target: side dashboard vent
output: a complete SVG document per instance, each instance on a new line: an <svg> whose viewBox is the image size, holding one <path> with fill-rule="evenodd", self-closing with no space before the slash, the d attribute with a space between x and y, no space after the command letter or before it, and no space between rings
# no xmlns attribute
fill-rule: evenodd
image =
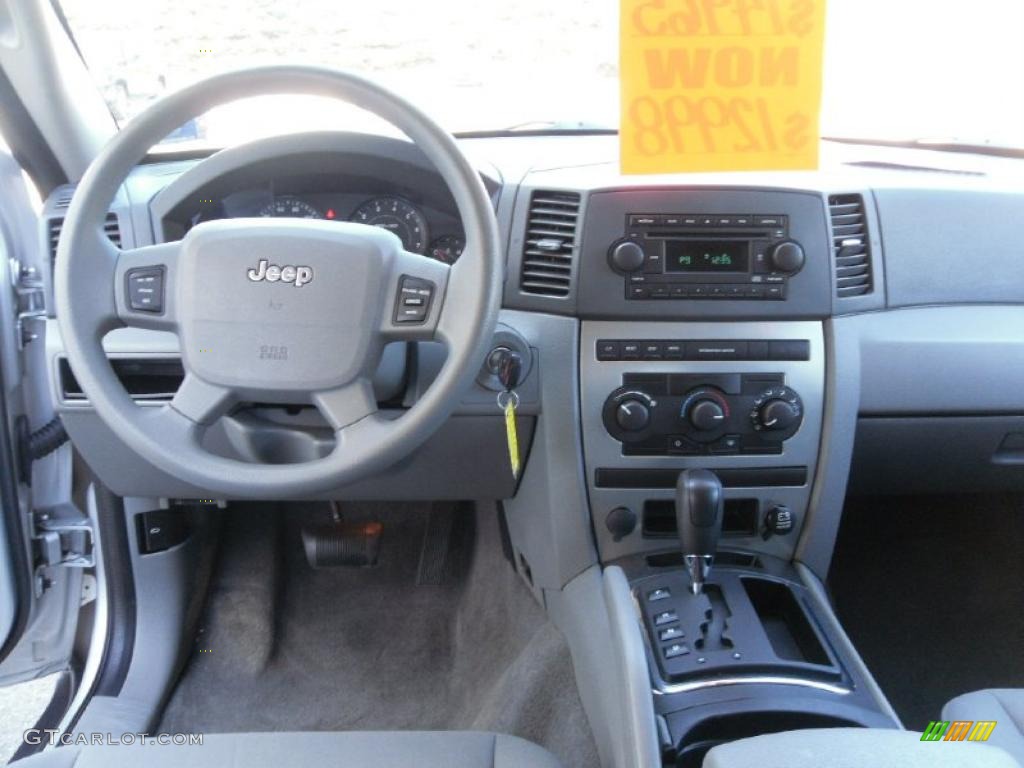
<svg viewBox="0 0 1024 768"><path fill-rule="evenodd" d="M51 218L48 223L48 241L51 267L55 261L58 243L62 229L64 218ZM107 236L116 246L120 247L122 242L120 229L117 215L110 211L105 219L104 230Z"/></svg>
<svg viewBox="0 0 1024 768"><path fill-rule="evenodd" d="M551 191L533 191L530 202L520 277L520 287L523 293L553 297L565 297L570 293L572 266L577 243L577 230L581 199L578 193Z"/></svg>
<svg viewBox="0 0 1024 768"><path fill-rule="evenodd" d="M829 204L835 260L835 280L837 297L842 298L858 296L870 293L873 287L868 228L862 195L850 194L829 196Z"/></svg>

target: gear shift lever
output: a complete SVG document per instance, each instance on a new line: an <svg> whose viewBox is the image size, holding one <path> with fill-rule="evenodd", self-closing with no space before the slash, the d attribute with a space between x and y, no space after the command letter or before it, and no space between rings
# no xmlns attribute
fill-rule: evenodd
<svg viewBox="0 0 1024 768"><path fill-rule="evenodd" d="M676 511L677 527L686 566L691 578L691 589L694 595L700 594L716 553L721 528L723 508L723 494L721 480L708 469L687 469L680 473L676 488Z"/></svg>

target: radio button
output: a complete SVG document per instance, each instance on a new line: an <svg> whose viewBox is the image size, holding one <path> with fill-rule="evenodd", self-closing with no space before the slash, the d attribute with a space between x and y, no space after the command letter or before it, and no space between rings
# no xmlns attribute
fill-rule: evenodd
<svg viewBox="0 0 1024 768"><path fill-rule="evenodd" d="M784 226L784 218L779 216L755 216L755 222L757 226L763 226L780 227Z"/></svg>
<svg viewBox="0 0 1024 768"><path fill-rule="evenodd" d="M700 224L700 217L691 215L687 215L683 217L682 222L684 226L696 226Z"/></svg>
<svg viewBox="0 0 1024 768"><path fill-rule="evenodd" d="M715 217L709 216L700 216L698 222L701 226L713 226L715 223Z"/></svg>
<svg viewBox="0 0 1024 768"><path fill-rule="evenodd" d="M630 226L651 226L657 224L657 217L646 214L634 214L629 217Z"/></svg>
<svg viewBox="0 0 1024 768"><path fill-rule="evenodd" d="M683 217L679 215L668 215L660 217L660 223L665 226L679 226L683 224Z"/></svg>
<svg viewBox="0 0 1024 768"><path fill-rule="evenodd" d="M650 295L653 298L669 298L670 294L668 286L651 286Z"/></svg>
<svg viewBox="0 0 1024 768"><path fill-rule="evenodd" d="M621 273L632 273L642 268L645 262L645 254L643 248L635 242L629 241L623 241L613 246L608 256L611 267Z"/></svg>
<svg viewBox="0 0 1024 768"><path fill-rule="evenodd" d="M734 285L730 286L726 286L726 295L732 298L744 298L746 294L746 286L742 285Z"/></svg>
<svg viewBox="0 0 1024 768"><path fill-rule="evenodd" d="M719 226L732 226L734 223L734 219L731 217L718 217L715 223Z"/></svg>
<svg viewBox="0 0 1024 768"><path fill-rule="evenodd" d="M776 269L783 272L792 274L798 271L803 267L805 260L805 256L803 248L797 243L793 241L787 241L779 244L772 250L771 257L771 262Z"/></svg>
<svg viewBox="0 0 1024 768"><path fill-rule="evenodd" d="M689 286L685 285L673 285L671 288L671 294L672 298L685 298L691 294L691 290Z"/></svg>
<svg viewBox="0 0 1024 768"><path fill-rule="evenodd" d="M734 219L734 223L738 226L751 226L753 223L753 216L738 216Z"/></svg>
<svg viewBox="0 0 1024 768"><path fill-rule="evenodd" d="M769 285L765 287L765 299L781 300L785 298L785 285Z"/></svg>
<svg viewBox="0 0 1024 768"><path fill-rule="evenodd" d="M644 299L648 298L649 292L646 286L638 285L630 285L628 291L628 295L630 299Z"/></svg>
<svg viewBox="0 0 1024 768"><path fill-rule="evenodd" d="M643 268L645 273L652 274L659 274L663 272L663 261L661 253L647 253Z"/></svg>
<svg viewBox="0 0 1024 768"><path fill-rule="evenodd" d="M727 298L726 287L719 285L713 285L709 287L708 294L710 296L713 298Z"/></svg>
<svg viewBox="0 0 1024 768"><path fill-rule="evenodd" d="M748 298L764 298L764 286L760 285L749 285L745 287L745 296Z"/></svg>
<svg viewBox="0 0 1024 768"><path fill-rule="evenodd" d="M704 285L694 285L690 287L690 296L698 298L707 298L709 294L709 287Z"/></svg>

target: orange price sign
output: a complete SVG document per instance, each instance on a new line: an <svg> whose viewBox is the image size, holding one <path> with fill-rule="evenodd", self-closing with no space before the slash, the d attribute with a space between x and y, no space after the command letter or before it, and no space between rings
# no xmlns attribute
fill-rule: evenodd
<svg viewBox="0 0 1024 768"><path fill-rule="evenodd" d="M622 172L635 174L745 170L813 169L817 168L824 32L825 0L621 0L620 65L622 97L620 135Z"/></svg>

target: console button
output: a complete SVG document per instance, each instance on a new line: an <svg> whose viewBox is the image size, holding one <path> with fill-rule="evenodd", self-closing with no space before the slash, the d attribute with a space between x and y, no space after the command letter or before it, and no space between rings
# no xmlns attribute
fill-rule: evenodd
<svg viewBox="0 0 1024 768"><path fill-rule="evenodd" d="M596 352L598 361L611 361L618 360L621 354L619 342L613 341L599 340L597 343L597 350Z"/></svg>
<svg viewBox="0 0 1024 768"><path fill-rule="evenodd" d="M769 341L752 341L747 341L747 359L754 361L761 361L769 359Z"/></svg>
<svg viewBox="0 0 1024 768"><path fill-rule="evenodd" d="M661 252L650 252L652 253L647 253L643 265L643 271L647 274L659 274L663 272L663 258Z"/></svg>
<svg viewBox="0 0 1024 768"><path fill-rule="evenodd" d="M661 642L665 642L678 639L684 637L685 634L681 628L677 627L668 627L670 628L663 629L659 631L658 635Z"/></svg>
<svg viewBox="0 0 1024 768"><path fill-rule="evenodd" d="M128 307L134 311L158 314L164 312L164 266L134 268L128 271L126 276Z"/></svg>
<svg viewBox="0 0 1024 768"><path fill-rule="evenodd" d="M738 453L740 449L740 435L726 435L710 444L709 449L711 453L725 455Z"/></svg>
<svg viewBox="0 0 1024 768"><path fill-rule="evenodd" d="M683 217L679 215L665 215L660 218L661 224L665 226L679 226L683 224Z"/></svg>
<svg viewBox="0 0 1024 768"><path fill-rule="evenodd" d="M671 594L670 589L662 587L663 588L657 588L647 593L647 602L654 602L670 598Z"/></svg>
<svg viewBox="0 0 1024 768"><path fill-rule="evenodd" d="M745 215L734 217L734 223L738 226L742 226L744 227L753 225L753 216Z"/></svg>
<svg viewBox="0 0 1024 768"><path fill-rule="evenodd" d="M709 290L708 286L702 285L695 285L690 287L690 296L697 298L708 298Z"/></svg>
<svg viewBox="0 0 1024 768"><path fill-rule="evenodd" d="M666 342L663 347L665 359L674 360L680 360L684 358L685 350L684 344L681 342Z"/></svg>
<svg viewBox="0 0 1024 768"><path fill-rule="evenodd" d="M805 340L774 340L769 342L769 348L768 359L778 361L806 361L810 359L810 350L809 341Z"/></svg>
<svg viewBox="0 0 1024 768"><path fill-rule="evenodd" d="M630 341L621 342L621 357L625 360L636 360L640 358L640 346L639 342Z"/></svg>
<svg viewBox="0 0 1024 768"><path fill-rule="evenodd" d="M665 659L671 659L688 654L690 651L686 644L677 642L663 649L663 654Z"/></svg>
<svg viewBox="0 0 1024 768"><path fill-rule="evenodd" d="M768 299L781 300L785 298L785 285L768 285L764 286L764 296Z"/></svg>
<svg viewBox="0 0 1024 768"><path fill-rule="evenodd" d="M748 348L747 341L711 340L695 341L687 342L686 351L687 360L701 361L712 360L739 360L746 359Z"/></svg>
<svg viewBox="0 0 1024 768"><path fill-rule="evenodd" d="M780 227L784 225L784 218L779 216L756 216L755 221L756 225L761 226Z"/></svg>
<svg viewBox="0 0 1024 768"><path fill-rule="evenodd" d="M653 618L655 626L661 626L672 623L678 620L677 612L673 610L668 610L655 614Z"/></svg>
<svg viewBox="0 0 1024 768"><path fill-rule="evenodd" d="M659 360L663 358L663 348L661 343L655 342L647 342L642 345L642 358L648 360Z"/></svg>
<svg viewBox="0 0 1024 768"><path fill-rule="evenodd" d="M683 226L696 226L700 224L700 217L692 215L684 215L682 219Z"/></svg>
<svg viewBox="0 0 1024 768"><path fill-rule="evenodd" d="M702 449L699 444L681 435L677 435L668 437L668 445L667 449L670 454L677 455L694 455L702 453Z"/></svg>
<svg viewBox="0 0 1024 768"><path fill-rule="evenodd" d="M644 299L648 298L649 292L647 286L637 285L630 285L628 291L628 296L632 299Z"/></svg>
<svg viewBox="0 0 1024 768"><path fill-rule="evenodd" d="M657 217L653 215L643 214L634 214L630 216L630 226L651 226L657 224Z"/></svg>
<svg viewBox="0 0 1024 768"><path fill-rule="evenodd" d="M661 285L663 286L652 286L650 289L650 296L653 298L668 298L670 294L668 286Z"/></svg>

